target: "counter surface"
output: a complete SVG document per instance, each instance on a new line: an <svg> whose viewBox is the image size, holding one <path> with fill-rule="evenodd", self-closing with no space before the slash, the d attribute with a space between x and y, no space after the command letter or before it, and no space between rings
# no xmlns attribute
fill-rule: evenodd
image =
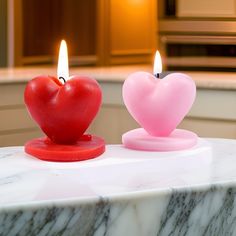
<svg viewBox="0 0 236 236"><path fill-rule="evenodd" d="M97 236L118 236L122 235L137 236L154 236L179 235L203 236L219 235L223 236L236 235L235 221L236 217L236 140L214 139L205 140L200 139L197 146L185 151L163 153L126 150L122 145L108 145L105 154L95 159L83 162L69 163L53 163L40 161L25 154L22 147L0 148L0 204L0 235L59 235L82 236L86 235Z"/></svg>
<svg viewBox="0 0 236 236"><path fill-rule="evenodd" d="M106 82L123 82L128 75L134 72L139 71L146 71L152 73L152 66L148 65L132 65L128 66L124 66L102 67L84 67L74 68L76 67L70 69L70 74L85 75L91 76L99 81ZM230 72L184 72L194 79L196 83L198 88L215 89L223 89L236 90L236 73ZM26 82L38 75L56 75L56 67L23 67L21 68L12 68L0 69L0 83L19 83Z"/></svg>

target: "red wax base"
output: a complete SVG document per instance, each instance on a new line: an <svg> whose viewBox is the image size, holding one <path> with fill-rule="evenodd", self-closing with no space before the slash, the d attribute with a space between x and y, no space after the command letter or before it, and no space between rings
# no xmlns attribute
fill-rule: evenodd
<svg viewBox="0 0 236 236"><path fill-rule="evenodd" d="M47 161L62 162L66 162L81 161L91 159L97 157L102 154L105 150L105 143L103 139L99 137L87 135L84 135L76 144L70 145L59 144L53 143L50 139L46 138L39 138L28 141L25 145L25 152L39 159Z"/></svg>

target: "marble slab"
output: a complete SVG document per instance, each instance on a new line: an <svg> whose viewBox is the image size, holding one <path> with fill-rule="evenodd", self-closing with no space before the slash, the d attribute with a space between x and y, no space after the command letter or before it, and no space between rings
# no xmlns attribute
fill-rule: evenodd
<svg viewBox="0 0 236 236"><path fill-rule="evenodd" d="M103 67L70 67L70 75L85 75L90 76L101 82L123 83L129 74L139 71L145 71L151 73L153 72L153 65L142 65L126 65ZM236 72L214 72L188 71L183 73L187 73L195 82L198 88L211 89L236 90ZM57 70L57 66L31 67L26 67L4 68L0 68L0 84L17 83L25 83L35 77L39 75L52 75L56 76ZM169 72L164 72L160 75L163 77Z"/></svg>
<svg viewBox="0 0 236 236"><path fill-rule="evenodd" d="M108 145L104 154L98 158L89 161L70 163L57 163L40 161L24 153L23 147L8 147L0 149L0 235L47 235L118 236L125 235L129 236L204 235L236 235L236 140L216 139L199 139L198 145L191 149L184 151L160 153L129 150L120 145Z"/></svg>

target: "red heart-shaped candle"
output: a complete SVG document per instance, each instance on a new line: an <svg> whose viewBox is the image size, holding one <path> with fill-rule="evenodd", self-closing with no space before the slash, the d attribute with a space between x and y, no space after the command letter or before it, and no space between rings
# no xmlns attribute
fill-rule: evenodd
<svg viewBox="0 0 236 236"><path fill-rule="evenodd" d="M38 76L29 82L26 87L24 95L26 105L32 117L38 124L42 130L54 143L63 144L72 144L77 142L82 136L96 115L101 105L102 95L99 84L95 80L85 76L73 76L63 85L57 78L48 76Z"/></svg>

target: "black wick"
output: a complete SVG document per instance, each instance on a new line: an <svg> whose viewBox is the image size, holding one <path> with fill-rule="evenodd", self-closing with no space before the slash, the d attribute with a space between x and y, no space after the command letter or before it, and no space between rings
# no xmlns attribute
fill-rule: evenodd
<svg viewBox="0 0 236 236"><path fill-rule="evenodd" d="M64 77L60 76L59 79L63 80L64 83L66 83L66 79L65 81Z"/></svg>
<svg viewBox="0 0 236 236"><path fill-rule="evenodd" d="M158 79L160 78L160 74L158 73L153 75Z"/></svg>

